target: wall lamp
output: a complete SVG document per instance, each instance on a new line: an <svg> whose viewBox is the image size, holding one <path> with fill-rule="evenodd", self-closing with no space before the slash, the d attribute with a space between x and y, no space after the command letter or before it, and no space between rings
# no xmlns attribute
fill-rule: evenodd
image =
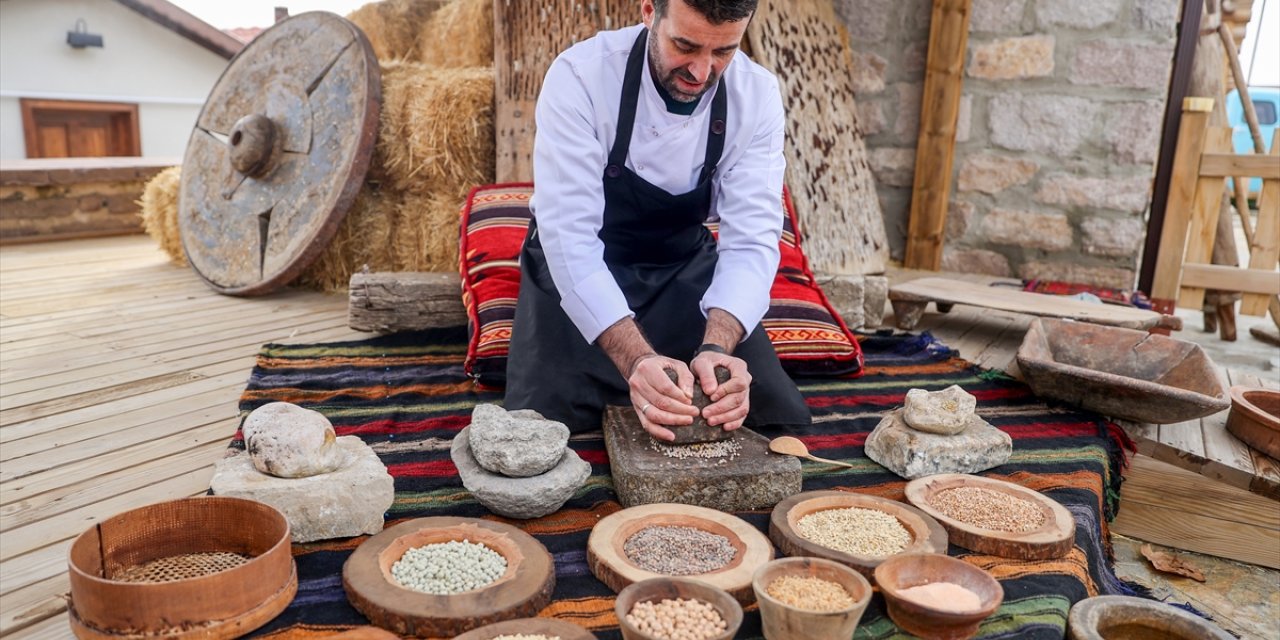
<svg viewBox="0 0 1280 640"><path fill-rule="evenodd" d="M67 44L76 49L82 49L88 47L103 47L103 35L88 33L86 21L81 18L76 21L74 31L67 31Z"/></svg>

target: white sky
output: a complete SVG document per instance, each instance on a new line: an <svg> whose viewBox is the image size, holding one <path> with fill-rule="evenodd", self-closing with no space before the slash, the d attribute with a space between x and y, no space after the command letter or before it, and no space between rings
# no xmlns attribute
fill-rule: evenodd
<svg viewBox="0 0 1280 640"><path fill-rule="evenodd" d="M1280 0L1254 0L1252 7L1253 14L1247 29L1245 39L1242 44L1240 54L1243 71L1251 86L1280 87Z"/></svg>
<svg viewBox="0 0 1280 640"><path fill-rule="evenodd" d="M274 23L274 7L279 6L287 7L291 15L317 10L329 11L345 16L370 0L170 0L175 4L219 29L227 29L241 27L268 27Z"/></svg>

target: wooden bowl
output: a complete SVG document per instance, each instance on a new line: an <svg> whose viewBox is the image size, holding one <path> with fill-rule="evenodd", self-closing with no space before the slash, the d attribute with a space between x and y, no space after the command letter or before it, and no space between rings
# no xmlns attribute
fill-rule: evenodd
<svg viewBox="0 0 1280 640"><path fill-rule="evenodd" d="M297 591L297 573L292 559L289 525L279 510L255 501L229 497L199 497L166 502L131 510L99 522L76 538L69 551L70 621L72 630L78 638L228 638L239 637L265 624L287 607ZM226 556L216 562L216 552L248 556L248 561ZM137 575L144 570L153 577L145 581ZM213 572L200 565L215 560Z"/></svg>
<svg viewBox="0 0 1280 640"><path fill-rule="evenodd" d="M343 582L349 602L374 624L401 635L450 637L495 622L534 615L549 603L555 582L552 557L543 545L520 529L500 522L460 517L432 517L410 520L389 528L363 542L343 565ZM478 589L447 595L434 595L403 587L391 575L391 567L411 548L463 539L482 544L506 558L507 569L496 581Z"/></svg>
<svg viewBox="0 0 1280 640"><path fill-rule="evenodd" d="M776 505L771 515L769 537L785 555L815 557L834 561L856 570L869 580L873 580L875 568L887 558L854 555L819 545L801 536L796 529L798 521L809 514L829 509L850 508L874 509L893 515L912 536L912 541L900 553L947 552L948 535L945 529L929 515L911 506L884 498L856 493L836 491L812 491L794 495Z"/></svg>
<svg viewBox="0 0 1280 640"><path fill-rule="evenodd" d="M875 571L877 582L886 601L888 614L895 623L908 632L929 640L961 640L975 635L982 621L996 611L1004 597L1003 588L989 573L965 562L945 555L928 553L897 555L881 564ZM956 584L976 593L980 599L979 608L973 611L955 612L933 608L902 598L900 594L902 590L921 585L941 581Z"/></svg>
<svg viewBox="0 0 1280 640"><path fill-rule="evenodd" d="M642 632L625 618L636 604L642 602L658 602L665 599L694 599L712 605L727 624L726 632L709 640L732 640L743 620L743 610L737 600L724 590L698 581L679 578L664 577L645 580L631 584L619 593L615 602L615 610L624 640L660 640L655 636Z"/></svg>
<svg viewBox="0 0 1280 640"><path fill-rule="evenodd" d="M680 577L705 583L728 592L741 603L750 604L754 599L751 586L751 578L756 569L773 558L773 548L768 539L753 526L737 517L713 509L681 504L656 503L624 509L607 516L594 526L588 540L588 564L593 574L617 593L633 583L654 578L672 577L646 570L632 562L624 551L625 542L637 532L652 526L669 526L690 527L726 537L735 550L735 556L726 566L711 572Z"/></svg>
<svg viewBox="0 0 1280 640"><path fill-rule="evenodd" d="M1226 424L1228 431L1250 446L1274 458L1280 459L1280 391L1234 385L1230 390L1232 405Z"/></svg>
<svg viewBox="0 0 1280 640"><path fill-rule="evenodd" d="M851 638L871 598L872 588L869 582L858 572L842 564L818 558L797 557L777 559L762 566L754 573L752 585L761 614L764 635L771 640L811 640L817 638ZM853 604L843 609L822 612L803 609L784 603L769 595L768 588L776 579L783 576L813 577L840 584L853 600Z"/></svg>
<svg viewBox="0 0 1280 640"><path fill-rule="evenodd" d="M1002 480L967 474L940 474L916 479L906 484L905 493L908 501L941 523L948 533L951 543L974 551L1010 558L1029 560L1058 558L1067 555L1074 546L1075 520L1071 513L1058 502L1036 491ZM961 487L975 487L1003 493L1030 502L1038 507L1044 519L1041 526L1031 531L1015 532L987 529L948 516L931 505L932 498L943 491Z"/></svg>
<svg viewBox="0 0 1280 640"><path fill-rule="evenodd" d="M516 635L557 637L561 640L595 640L594 634L582 627L566 621L552 618L535 617L509 620L488 625L457 636L452 640L488 640L505 635Z"/></svg>
<svg viewBox="0 0 1280 640"><path fill-rule="evenodd" d="M1192 614L1161 602L1128 596L1099 596L1081 600L1072 607L1069 614L1069 637L1073 640L1142 640L1150 638L1159 638L1163 640L1231 640L1231 636L1210 622Z"/></svg>

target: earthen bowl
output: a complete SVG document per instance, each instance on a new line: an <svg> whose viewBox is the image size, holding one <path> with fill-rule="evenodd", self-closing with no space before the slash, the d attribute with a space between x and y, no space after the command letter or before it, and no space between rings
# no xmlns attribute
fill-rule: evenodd
<svg viewBox="0 0 1280 640"><path fill-rule="evenodd" d="M891 557L877 567L875 571L876 580L885 599L889 616L899 626L908 632L929 640L960 640L972 637L976 634L982 621L996 611L1004 597L1003 588L989 573L964 561L940 554L904 554ZM955 612L927 606L904 598L900 595L903 590L935 582L949 582L963 587L977 594L980 599L979 607L971 611Z"/></svg>
<svg viewBox="0 0 1280 640"><path fill-rule="evenodd" d="M727 624L725 632L708 640L732 640L743 621L743 611L741 605L726 591L697 581L678 578L654 578L634 583L622 590L615 600L615 612L620 624L621 632L625 640L661 640L656 636L643 632L625 618L638 602L659 602L666 599L693 599L712 605Z"/></svg>
<svg viewBox="0 0 1280 640"><path fill-rule="evenodd" d="M1280 459L1280 391L1234 385L1230 390L1232 405L1226 424L1228 430L1246 444L1274 458Z"/></svg>
<svg viewBox="0 0 1280 640"><path fill-rule="evenodd" d="M811 640L815 638L851 638L870 601L872 593L871 585L860 573L839 563L818 558L796 557L777 559L762 566L754 573L752 585L760 609L764 635L771 640ZM812 577L839 584L852 597L853 603L845 608L829 611L818 611L800 608L782 602L769 594L768 589L773 581L783 576Z"/></svg>
<svg viewBox="0 0 1280 640"><path fill-rule="evenodd" d="M1231 636L1206 620L1172 606L1151 600L1125 596L1098 596L1080 601L1071 608L1069 615L1069 638L1075 640L1230 640Z"/></svg>

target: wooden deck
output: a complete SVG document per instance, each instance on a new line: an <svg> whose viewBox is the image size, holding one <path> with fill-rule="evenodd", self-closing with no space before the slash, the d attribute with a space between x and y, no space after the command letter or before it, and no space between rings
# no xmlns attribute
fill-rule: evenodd
<svg viewBox="0 0 1280 640"><path fill-rule="evenodd" d="M257 299L230 298L213 293L188 268L171 265L148 237L133 236L7 247L0 254L0 636L65 638L70 636L62 595L67 591L65 552L71 540L93 522L137 506L205 492L213 467L237 427L237 403L260 345L271 341L318 342L367 337L346 327L347 296L288 291ZM968 359L990 368L1009 369L1031 317L959 305L949 314L926 313L917 329L929 331ZM895 280L924 274L895 271Z"/></svg>

